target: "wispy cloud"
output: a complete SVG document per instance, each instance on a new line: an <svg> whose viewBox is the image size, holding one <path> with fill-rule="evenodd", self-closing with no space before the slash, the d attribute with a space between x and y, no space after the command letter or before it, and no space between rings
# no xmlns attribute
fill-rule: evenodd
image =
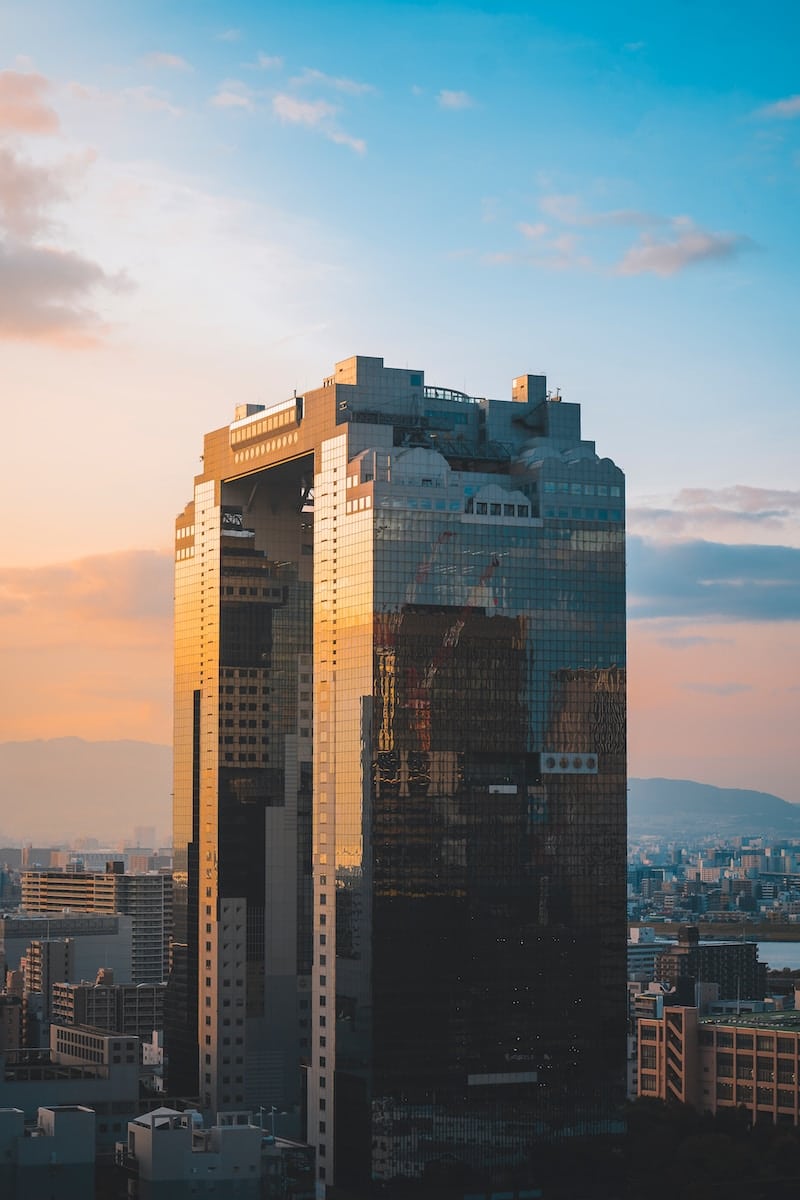
<svg viewBox="0 0 800 1200"><path fill-rule="evenodd" d="M743 484L716 489L683 489L671 498L647 501L627 510L629 529L638 534L654 536L660 540L698 536L727 540L752 538L755 528L761 541L784 544L800 544L800 490L754 488Z"/></svg>
<svg viewBox="0 0 800 1200"><path fill-rule="evenodd" d="M209 102L215 108L241 110L252 112L256 107L256 93L245 84L236 80L228 80L221 83Z"/></svg>
<svg viewBox="0 0 800 1200"><path fill-rule="evenodd" d="M321 71L313 68L305 68L300 74L292 78L289 82L294 86L317 85L323 87L327 87L345 94L355 96L375 92L374 86L368 83L358 81L345 77L336 77L328 75Z"/></svg>
<svg viewBox="0 0 800 1200"><path fill-rule="evenodd" d="M145 65L152 68L165 69L177 71L188 71L192 70L191 66L186 59L173 53L156 51L148 54L143 57L141 61Z"/></svg>
<svg viewBox="0 0 800 1200"><path fill-rule="evenodd" d="M546 223L542 222L531 223L527 222L519 222L517 228L527 240L536 240L540 239L548 233L549 227Z"/></svg>
<svg viewBox="0 0 800 1200"><path fill-rule="evenodd" d="M50 83L45 77L37 73L27 73L11 70L0 71L0 131L37 135L58 133L59 121L54 109L46 103L44 98L50 89Z"/></svg>
<svg viewBox="0 0 800 1200"><path fill-rule="evenodd" d="M216 36L216 40L224 42L236 42L240 40L243 32L237 28L230 28L220 32Z"/></svg>
<svg viewBox="0 0 800 1200"><path fill-rule="evenodd" d="M541 197L539 201L539 207L546 215L565 224L587 227L637 227L663 224L665 219L649 212L629 209L619 209L601 212L587 212L579 197L574 194L549 194Z"/></svg>
<svg viewBox="0 0 800 1200"><path fill-rule="evenodd" d="M697 227L685 218L676 218L673 223L673 232L671 236L659 238L647 233L641 235L638 243L627 250L616 266L615 274L626 276L653 274L662 277L672 276L689 267L705 262L731 259L752 246L752 242L745 236L728 232L714 232Z"/></svg>
<svg viewBox="0 0 800 1200"><path fill-rule="evenodd" d="M172 102L167 93L150 85L142 85L111 91L74 81L68 85L69 94L76 99L86 103L107 107L129 107L138 111L164 114L174 117L184 116L184 110Z"/></svg>
<svg viewBox="0 0 800 1200"><path fill-rule="evenodd" d="M276 70L282 67L284 61L282 57L277 55L269 55L263 52L259 51L254 62L244 64L247 68L258 70Z"/></svg>
<svg viewBox="0 0 800 1200"><path fill-rule="evenodd" d="M462 110L474 107L475 102L468 92L465 91L441 89L436 98L440 107L450 110Z"/></svg>
<svg viewBox="0 0 800 1200"><path fill-rule="evenodd" d="M333 143L344 145L361 155L366 153L366 143L363 139L352 136L339 128L335 120L338 108L325 100L305 101L286 93L278 93L272 99L272 108L274 113L282 123L300 125L319 132Z"/></svg>
<svg viewBox="0 0 800 1200"><path fill-rule="evenodd" d="M278 93L273 99L272 103L273 111L283 122L317 128L336 114L337 108L325 100L311 101L302 101L290 95L283 93Z"/></svg>
<svg viewBox="0 0 800 1200"><path fill-rule="evenodd" d="M760 108L755 115L766 118L790 119L800 117L800 94L795 94Z"/></svg>

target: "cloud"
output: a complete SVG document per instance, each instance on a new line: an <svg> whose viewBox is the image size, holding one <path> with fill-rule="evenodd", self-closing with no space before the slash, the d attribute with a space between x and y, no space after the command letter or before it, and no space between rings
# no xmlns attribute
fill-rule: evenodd
<svg viewBox="0 0 800 1200"><path fill-rule="evenodd" d="M26 613L33 619L42 619L48 612L56 625L59 612L64 621L134 622L138 624L152 621L169 622L172 616L172 553L136 550L89 557L69 562L26 568L0 567L0 597L10 609L19 614Z"/></svg>
<svg viewBox="0 0 800 1200"><path fill-rule="evenodd" d="M784 98L757 110L756 116L768 118L789 119L800 117L800 94L794 94L794 95Z"/></svg>
<svg viewBox="0 0 800 1200"><path fill-rule="evenodd" d="M23 73L12 70L0 71L0 131L38 135L56 133L59 129L59 121L55 111L44 102L43 97L50 89L50 82L43 76L36 73Z"/></svg>
<svg viewBox="0 0 800 1200"><path fill-rule="evenodd" d="M618 227L659 225L664 223L664 218L644 211L625 209L612 210L604 212L587 212L578 196L574 194L547 194L539 198L539 207L546 215L565 224L589 227Z"/></svg>
<svg viewBox="0 0 800 1200"><path fill-rule="evenodd" d="M21 159L9 148L0 146L0 222L12 236L28 237L50 227L52 223L49 208L66 198L66 190L63 180L63 168L49 168L32 164Z"/></svg>
<svg viewBox="0 0 800 1200"><path fill-rule="evenodd" d="M215 107L226 109L238 109L248 111L254 111L256 106L256 94L245 84L236 80L229 80L222 83L215 94L211 97L210 104Z"/></svg>
<svg viewBox="0 0 800 1200"><path fill-rule="evenodd" d="M533 224L525 222L520 222L517 227L525 238L533 240L542 238L549 230L549 226L542 222Z"/></svg>
<svg viewBox="0 0 800 1200"><path fill-rule="evenodd" d="M275 55L267 55L259 50L255 62L246 64L245 65L252 69L263 70L273 70L280 69L283 65L284 60L281 56Z"/></svg>
<svg viewBox="0 0 800 1200"><path fill-rule="evenodd" d="M74 252L9 240L0 243L0 339L45 339L69 346L85 346L97 344L105 330L104 324L89 303L98 288L114 291L123 290L131 286L125 277L109 275L95 262Z"/></svg>
<svg viewBox="0 0 800 1200"><path fill-rule="evenodd" d="M360 155L366 154L367 145L363 139L353 137L339 128L334 119L338 111L337 107L324 100L304 101L285 93L278 93L272 99L272 108L275 115L285 124L295 124L319 131L329 140L337 144L345 145Z"/></svg>
<svg viewBox="0 0 800 1200"><path fill-rule="evenodd" d="M630 53L637 53L646 47L646 42L642 41L632 41L624 44L623 49Z"/></svg>
<svg viewBox="0 0 800 1200"><path fill-rule="evenodd" d="M360 155L366 154L367 149L367 145L364 139L352 136L340 130L332 129L326 135L331 142L349 147L356 153Z"/></svg>
<svg viewBox="0 0 800 1200"><path fill-rule="evenodd" d="M143 57L142 62L145 65L154 68L162 68L179 71L189 71L193 69L186 59L176 54L165 52L152 52Z"/></svg>
<svg viewBox="0 0 800 1200"><path fill-rule="evenodd" d="M130 285L124 277L108 275L99 264L76 252L41 242L38 238L54 230L53 207L68 199L67 181L86 161L68 160L49 166L31 164L8 147L0 146L0 339L45 339L65 345L88 345L98 341L105 327L89 302L98 289L118 291Z"/></svg>
<svg viewBox="0 0 800 1200"><path fill-rule="evenodd" d="M290 82L295 86L304 86L310 84L328 87L346 94L355 96L374 92L375 88L370 84L361 82L344 77L334 77L312 68L305 68L301 74L292 78Z"/></svg>
<svg viewBox="0 0 800 1200"><path fill-rule="evenodd" d="M685 537L687 533L702 536L722 537L731 540L737 536L751 538L753 529L757 527L761 541L797 543L800 539L800 490L754 488L743 484L716 489L683 489L665 503L645 503L628 511L629 529L641 534L651 534L660 539L671 537Z"/></svg>
<svg viewBox="0 0 800 1200"><path fill-rule="evenodd" d="M438 94L436 99L440 107L451 110L463 110L474 106L474 101L467 91L458 91L443 89Z"/></svg>
<svg viewBox="0 0 800 1200"><path fill-rule="evenodd" d="M688 267L705 261L729 259L753 245L748 238L740 234L708 231L696 225L691 218L685 216L667 217L643 210L622 208L596 212L588 211L577 194L547 193L539 198L539 208L546 217L567 226L585 230L638 228L642 230L637 242L628 248L611 268L614 275L631 276L649 273L664 277L673 275ZM568 253L555 255L558 267L586 266L592 262L585 253L578 256ZM541 223L521 222L517 227L526 238L541 237L544 231Z"/></svg>
<svg viewBox="0 0 800 1200"><path fill-rule="evenodd" d="M745 544L732 545L698 540L678 543L663 543L633 535L628 537L629 591L629 614L632 619L672 617L686 619L770 622L800 620L800 589L796 586L800 573L800 549L794 547Z"/></svg>
<svg viewBox="0 0 800 1200"><path fill-rule="evenodd" d="M324 100L313 101L302 101L284 93L279 93L273 98L272 105L274 113L285 123L300 124L315 128L336 114L337 108Z"/></svg>
<svg viewBox="0 0 800 1200"><path fill-rule="evenodd" d="M216 35L216 40L226 42L235 42L241 39L242 34L240 29L236 28L229 28Z"/></svg>
<svg viewBox="0 0 800 1200"><path fill-rule="evenodd" d="M636 245L628 249L616 266L615 274L629 276L651 273L663 277L672 276L689 267L702 262L733 258L752 244L748 238L732 233L707 231L697 227L682 227L671 239L658 240L648 234L643 234Z"/></svg>
<svg viewBox="0 0 800 1200"><path fill-rule="evenodd" d="M752 687L748 684L732 682L722 683L702 682L686 682L681 685L683 689L703 694L709 694L721 697L729 696L751 691Z"/></svg>
<svg viewBox="0 0 800 1200"><path fill-rule="evenodd" d="M591 258L583 252L579 235L569 232L548 236L549 230L545 224L535 225L520 223L517 228L526 240L536 245L534 250L496 252L483 255L481 261L488 265L520 264L539 269L561 271L577 269L582 270L591 270L594 265Z"/></svg>
<svg viewBox="0 0 800 1200"><path fill-rule="evenodd" d="M44 737L75 733L97 737L142 737L163 741L169 726L169 670L172 623L172 553L135 550L28 568L0 568L0 647L3 653L5 686L0 697L0 715L5 737Z"/></svg>

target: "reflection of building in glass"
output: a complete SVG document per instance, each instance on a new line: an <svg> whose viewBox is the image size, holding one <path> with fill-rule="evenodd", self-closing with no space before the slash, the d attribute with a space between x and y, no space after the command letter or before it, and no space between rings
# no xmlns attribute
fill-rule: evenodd
<svg viewBox="0 0 800 1200"><path fill-rule="evenodd" d="M208 436L194 500L178 519L176 542L176 905L182 922L173 978L175 1010L199 1014L200 1092L210 1105L292 1102L292 1050L308 1064L308 1140L316 1146L318 1183L419 1177L449 1168L486 1183L512 1168L524 1181L535 1138L611 1128L625 1088L625 896L624 498L622 472L581 438L579 406L548 399L543 376L515 379L512 402L482 400L424 384L422 372L385 369L381 359L354 358L339 364L320 389L272 408L242 409L232 425ZM309 838L313 727L314 830ZM237 1035L247 1068L235 1070ZM309 870L313 857L313 927Z"/></svg>

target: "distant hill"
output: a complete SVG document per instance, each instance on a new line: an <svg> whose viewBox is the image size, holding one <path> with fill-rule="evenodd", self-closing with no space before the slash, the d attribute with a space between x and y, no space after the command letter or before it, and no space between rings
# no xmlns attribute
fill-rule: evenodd
<svg viewBox="0 0 800 1200"><path fill-rule="evenodd" d="M722 788L687 780L630 778L629 783L628 806L628 832L633 837L647 834L673 836L684 834L717 833L732 836L759 836L800 837L800 805L792 804L772 794L743 789Z"/></svg>
<svg viewBox="0 0 800 1200"><path fill-rule="evenodd" d="M72 737L55 739L0 743L0 844L24 841L45 846L87 835L112 844L131 833L135 826L154 826L161 842L171 840L172 747L137 741L91 741Z"/></svg>

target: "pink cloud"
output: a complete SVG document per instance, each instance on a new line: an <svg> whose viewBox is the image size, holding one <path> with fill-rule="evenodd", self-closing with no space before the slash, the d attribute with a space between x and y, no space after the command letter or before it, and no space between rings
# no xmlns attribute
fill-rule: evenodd
<svg viewBox="0 0 800 1200"><path fill-rule="evenodd" d="M59 128L59 121L55 111L42 99L50 87L49 81L42 75L35 73L24 73L12 70L0 71L0 130L37 135L56 133Z"/></svg>
<svg viewBox="0 0 800 1200"><path fill-rule="evenodd" d="M0 697L0 721L5 739L75 735L91 738L126 737L165 742L170 740L170 695L172 618L172 553L130 551L32 568L0 568L0 649L3 653L5 686Z"/></svg>

